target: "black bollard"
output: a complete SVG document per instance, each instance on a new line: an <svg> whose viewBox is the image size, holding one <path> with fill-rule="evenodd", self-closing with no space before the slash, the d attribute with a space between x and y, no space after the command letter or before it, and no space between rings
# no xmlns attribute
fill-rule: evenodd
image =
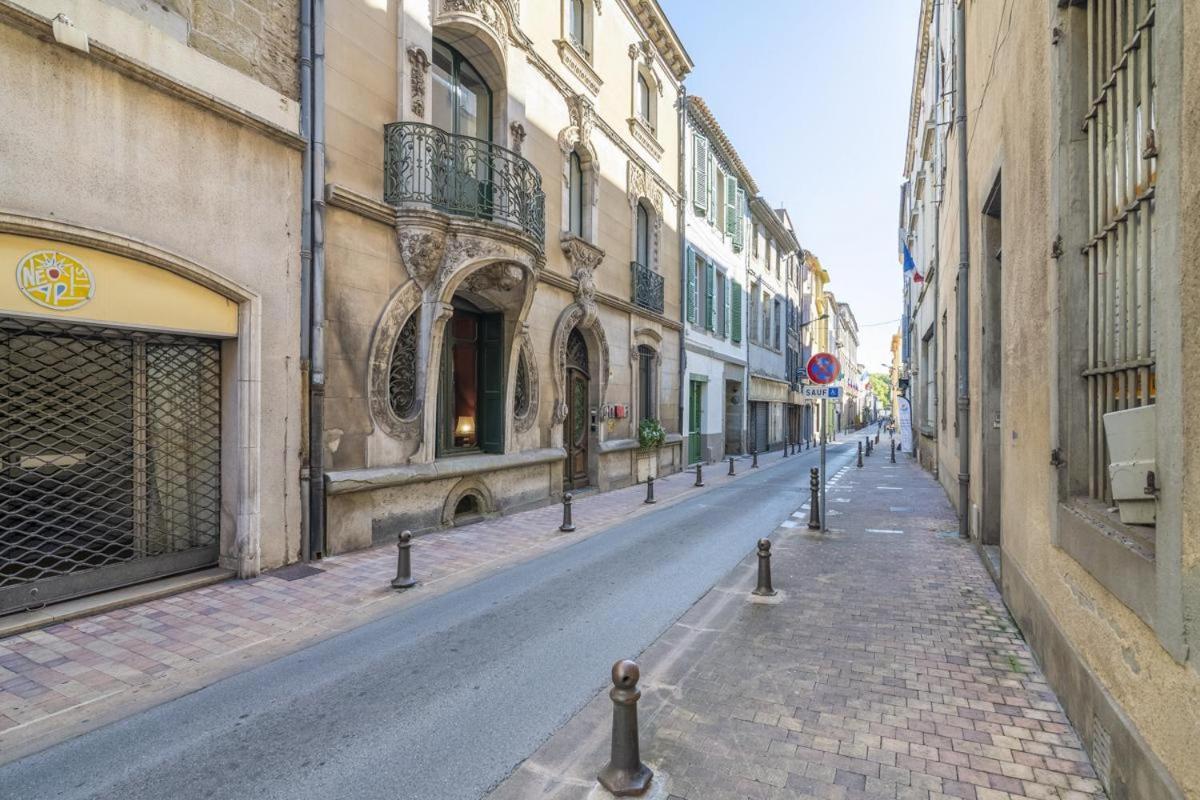
<svg viewBox="0 0 1200 800"><path fill-rule="evenodd" d="M734 457L730 455L729 460L729 467L728 476L735 476L735 468Z"/></svg>
<svg viewBox="0 0 1200 800"><path fill-rule="evenodd" d="M788 457L788 452L789 444L786 438L783 445L783 457Z"/></svg>
<svg viewBox="0 0 1200 800"><path fill-rule="evenodd" d="M411 543L412 535L410 531L404 530L399 534L398 543L398 562L397 575L390 584L394 589L401 590L415 586L416 582L411 575Z"/></svg>
<svg viewBox="0 0 1200 800"><path fill-rule="evenodd" d="M810 488L811 492L810 509L810 518L808 522L808 528L811 530L817 530L821 529L819 488L820 482L819 470L816 466L810 469Z"/></svg>
<svg viewBox="0 0 1200 800"><path fill-rule="evenodd" d="M772 587L770 558L771 542L764 538L759 540L757 545L758 561L758 572L757 585L752 594L760 596L773 596L777 593Z"/></svg>
<svg viewBox="0 0 1200 800"><path fill-rule="evenodd" d="M890 457L891 463L896 463L896 459L895 455L896 451L896 446L894 441L892 441L891 446L891 453Z"/></svg>
<svg viewBox="0 0 1200 800"><path fill-rule="evenodd" d="M866 455L869 457L872 453L872 444L870 439L868 437L866 444Z"/></svg>
<svg viewBox="0 0 1200 800"><path fill-rule="evenodd" d="M640 761L637 713L637 703L641 695L637 687L640 674L637 664L631 660L620 660L613 665L611 674L613 687L610 691L610 697L613 703L613 718L610 761L598 774L598 780L602 786L616 796L638 796L646 793L654 773Z"/></svg>
<svg viewBox="0 0 1200 800"><path fill-rule="evenodd" d="M703 481L702 472L702 464L697 462L696 469L696 475L694 483L694 487L702 487L705 485Z"/></svg>
<svg viewBox="0 0 1200 800"><path fill-rule="evenodd" d="M646 486L647 484L647 490L646 497L643 504L655 504L656 502L654 494L654 476L647 476Z"/></svg>
<svg viewBox="0 0 1200 800"><path fill-rule="evenodd" d="M751 468L758 468L758 455L757 450L755 447L752 451L752 461Z"/></svg>
<svg viewBox="0 0 1200 800"><path fill-rule="evenodd" d="M874 441L877 445L879 443L880 437L878 430L875 436Z"/></svg>
<svg viewBox="0 0 1200 800"><path fill-rule="evenodd" d="M859 441L857 451L857 460L856 465L859 469L863 467L863 447L861 442Z"/></svg>
<svg viewBox="0 0 1200 800"><path fill-rule="evenodd" d="M564 493L562 500L563 510L563 518L559 530L563 532L572 532L576 529L572 519L572 507L573 497L571 493Z"/></svg>

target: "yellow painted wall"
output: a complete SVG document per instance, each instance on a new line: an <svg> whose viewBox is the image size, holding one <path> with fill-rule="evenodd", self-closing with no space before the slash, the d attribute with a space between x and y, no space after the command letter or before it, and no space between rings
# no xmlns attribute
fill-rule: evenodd
<svg viewBox="0 0 1200 800"><path fill-rule="evenodd" d="M207 288L163 269L93 249L25 236L0 235L0 311L39 316L62 321L96 322L227 336L236 336L238 308L236 303ZM40 305L21 292L19 264L29 253L46 250L57 251L84 265L91 272L92 295L89 300L72 308L57 310Z"/></svg>

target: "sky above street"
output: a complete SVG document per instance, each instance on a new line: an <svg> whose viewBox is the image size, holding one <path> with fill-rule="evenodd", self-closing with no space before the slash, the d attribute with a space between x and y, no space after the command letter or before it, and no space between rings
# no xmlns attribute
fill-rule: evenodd
<svg viewBox="0 0 1200 800"><path fill-rule="evenodd" d="M851 306L861 329L859 360L869 371L882 371L882 362L890 362L890 340L900 324L902 274L897 255L899 198L919 4L918 0L864 0L832 3L813 0L659 0L697 67L685 81L690 93L703 96L752 173L763 195L774 206L788 208L802 245L816 254L832 277L829 289Z"/></svg>

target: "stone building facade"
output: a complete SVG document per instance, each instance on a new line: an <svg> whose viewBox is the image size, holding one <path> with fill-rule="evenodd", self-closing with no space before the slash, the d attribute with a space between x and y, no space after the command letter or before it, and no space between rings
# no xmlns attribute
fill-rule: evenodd
<svg viewBox="0 0 1200 800"><path fill-rule="evenodd" d="M299 446L301 435L298 238L303 150L296 79L298 3L280 2L253 18L256 35L248 40L206 14L204 4L14 0L0 4L0 376L0 530L0 614L217 564L246 577L298 558L300 545Z"/></svg>
<svg viewBox="0 0 1200 800"><path fill-rule="evenodd" d="M686 148L685 254L683 276L686 291L684 326L686 398L685 413L688 463L720 461L728 454L747 453L747 348L744 328L747 290L748 198L758 195L756 184L706 103L699 96L688 97Z"/></svg>
<svg viewBox="0 0 1200 800"><path fill-rule="evenodd" d="M909 295L908 369L924 454L960 510L962 532L982 548L1010 609L1063 703L1112 799L1200 797L1200 763L1194 758L1199 709L1200 593L1200 477L1192 435L1200 426L1200 380L1191 366L1200 344L1191 331L1200 299L1200 198L1196 193L1200 148L1200 9L1185 0L1082 1L950 6L923 2L912 101L904 214L930 284ZM952 96L950 108L936 109L940 95ZM958 147L968 136L965 164Z"/></svg>
<svg viewBox="0 0 1200 800"><path fill-rule="evenodd" d="M619 488L654 472L677 470L681 463L679 360L680 350L680 84L692 64L657 3L619 0L399 0L377 5L327 0L327 336L326 435L327 550L335 553L383 541L405 527L417 531L549 502L568 490ZM650 418L660 420L669 437L656 451L639 448L638 424Z"/></svg>

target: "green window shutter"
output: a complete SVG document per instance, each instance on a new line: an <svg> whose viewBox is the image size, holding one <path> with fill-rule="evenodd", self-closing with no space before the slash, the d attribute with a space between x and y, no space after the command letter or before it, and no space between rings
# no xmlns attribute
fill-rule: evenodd
<svg viewBox="0 0 1200 800"><path fill-rule="evenodd" d="M709 201L709 177L708 173L709 161L709 151L707 139L698 134L693 134L693 200L695 208L702 213L707 213Z"/></svg>
<svg viewBox="0 0 1200 800"><path fill-rule="evenodd" d="M742 338L742 288L739 282L732 281L731 300L730 329L731 334L730 338L733 343L740 343Z"/></svg>
<svg viewBox="0 0 1200 800"><path fill-rule="evenodd" d="M737 204L734 208L734 216L738 220L733 226L733 248L740 252L745 244L745 220L746 192L740 187L737 193Z"/></svg>
<svg viewBox="0 0 1200 800"><path fill-rule="evenodd" d="M737 211L736 207L737 197L737 179L733 176L725 176L724 213L724 226L725 234L731 237L735 236L737 225Z"/></svg>
<svg viewBox="0 0 1200 800"><path fill-rule="evenodd" d="M479 363L480 379L480 406L477 425L481 450L488 453L503 453L503 435L505 422L503 366L504 360L502 356L503 340L502 315L489 313L481 318Z"/></svg>
<svg viewBox="0 0 1200 800"><path fill-rule="evenodd" d="M697 284L696 255L694 250L689 247L686 254L686 284L687 288L686 309L686 320L694 324L697 320Z"/></svg>
<svg viewBox="0 0 1200 800"><path fill-rule="evenodd" d="M722 276L722 282L724 301L724 322L721 333L723 338L728 337L730 331L732 327L732 301L731 282L728 276Z"/></svg>
<svg viewBox="0 0 1200 800"><path fill-rule="evenodd" d="M706 325L706 329L710 331L715 330L716 324L715 287L715 266L710 262L706 262L705 277Z"/></svg>

